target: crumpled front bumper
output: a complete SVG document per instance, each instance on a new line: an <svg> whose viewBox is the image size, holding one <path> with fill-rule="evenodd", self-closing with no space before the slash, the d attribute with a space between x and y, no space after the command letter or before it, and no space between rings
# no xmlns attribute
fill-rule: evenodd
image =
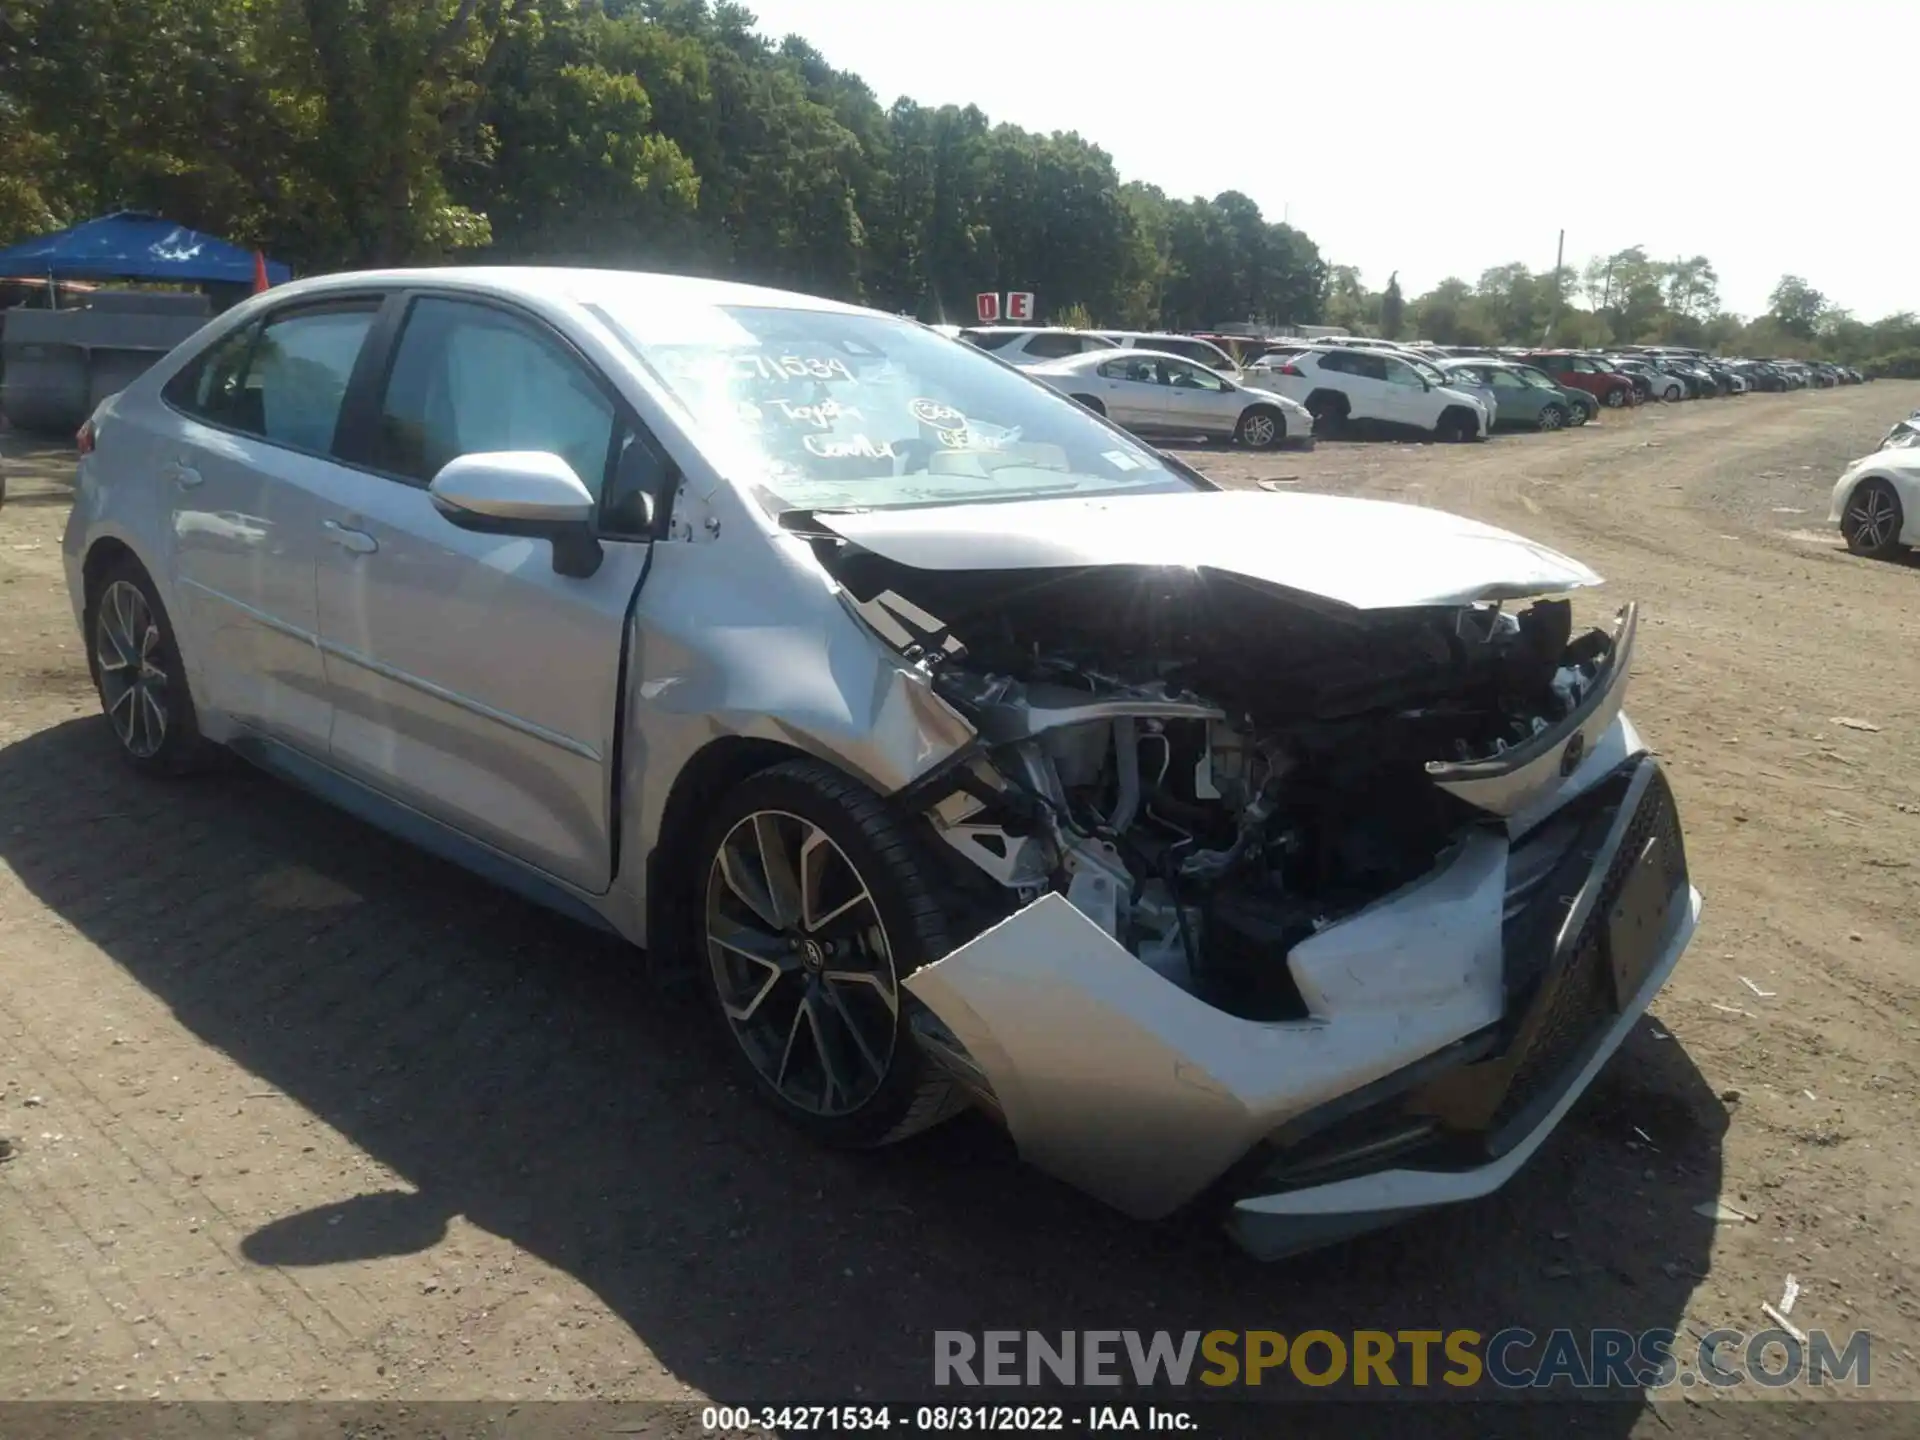
<svg viewBox="0 0 1920 1440"><path fill-rule="evenodd" d="M1213 1007L1151 970L1061 896L1049 894L905 981L942 1031L930 1050L970 1074L1030 1163L1141 1219L1161 1216L1206 1195L1226 1202L1228 1230L1253 1253L1274 1257L1498 1188L1526 1161L1612 1054L1676 964L1694 929L1701 899L1689 882L1673 798L1659 767L1621 716L1570 777L1551 814L1473 828L1436 871L1300 943L1284 958L1310 1018L1278 1022L1245 1020Z"/></svg>

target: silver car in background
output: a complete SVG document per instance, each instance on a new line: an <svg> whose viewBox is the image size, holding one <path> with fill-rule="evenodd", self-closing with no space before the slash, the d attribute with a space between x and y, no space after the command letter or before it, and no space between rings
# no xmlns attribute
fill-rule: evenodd
<svg viewBox="0 0 1920 1440"><path fill-rule="evenodd" d="M914 1133L972 1102L1000 1118L1026 1159L1136 1217L1213 1203L1248 1250L1269 1257L1497 1188L1527 1160L1635 1024L1687 945L1699 909L1667 780L1621 709L1637 633L1631 604L1606 629L1577 630L1563 593L1599 583L1587 567L1514 535L1426 508L1316 495L1228 492L1041 385L918 324L832 302L712 281L560 269L449 269L336 275L271 290L230 311L94 412L63 546L72 600L114 744L138 772L184 774L222 745L418 844L632 942L702 986L734 1059L762 1099L827 1144L867 1146Z"/></svg>
<svg viewBox="0 0 1920 1440"><path fill-rule="evenodd" d="M1202 435L1232 439L1251 448L1270 449L1290 443L1312 446L1312 418L1303 405L1286 397L1230 379L1209 367L1173 353L1131 348L1119 351L1097 351L1032 367L1026 373L1138 435Z"/></svg>

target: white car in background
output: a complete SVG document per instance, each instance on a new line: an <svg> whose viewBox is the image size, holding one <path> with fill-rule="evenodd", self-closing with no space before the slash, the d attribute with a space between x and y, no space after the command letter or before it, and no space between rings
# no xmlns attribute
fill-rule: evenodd
<svg viewBox="0 0 1920 1440"><path fill-rule="evenodd" d="M1842 475L1833 490L1829 522L1838 526L1851 552L1877 559L1893 559L1912 546L1920 545L1920 449L1903 442L1854 462Z"/></svg>
<svg viewBox="0 0 1920 1440"><path fill-rule="evenodd" d="M1321 432L1357 420L1417 429L1444 439L1462 441L1485 439L1492 419L1486 405L1464 391L1427 379L1409 358L1368 348L1341 347L1303 351L1275 365L1257 368L1263 387L1305 405Z"/></svg>
<svg viewBox="0 0 1920 1440"><path fill-rule="evenodd" d="M1142 349L1179 356L1230 376L1239 375L1241 368L1224 349L1210 341L1194 336L1157 332L1107 331L1098 332L1120 347Z"/></svg>
<svg viewBox="0 0 1920 1440"><path fill-rule="evenodd" d="M1239 383L1179 355L1140 349L1086 353L1030 369L1030 375L1135 434L1207 435L1230 438L1251 448L1272 449L1290 441L1311 442L1313 418L1302 405L1284 396Z"/></svg>
<svg viewBox="0 0 1920 1440"><path fill-rule="evenodd" d="M959 339L1020 368L1042 364L1091 351L1116 349L1114 342L1094 332L1055 327L977 326L958 330Z"/></svg>
<svg viewBox="0 0 1920 1440"><path fill-rule="evenodd" d="M1485 407L1489 431L1498 421L1498 398L1494 389L1470 373L1462 373L1450 364L1439 364L1409 349L1398 352L1422 377L1436 386L1462 391L1480 402Z"/></svg>

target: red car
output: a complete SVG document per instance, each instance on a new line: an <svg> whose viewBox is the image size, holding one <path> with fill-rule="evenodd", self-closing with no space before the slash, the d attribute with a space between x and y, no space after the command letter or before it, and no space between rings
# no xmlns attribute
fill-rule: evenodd
<svg viewBox="0 0 1920 1440"><path fill-rule="evenodd" d="M1562 351L1533 352L1520 357L1521 362L1546 371L1559 384L1587 392L1608 407L1617 408L1639 403L1635 388L1629 377L1612 369L1603 362L1586 356Z"/></svg>

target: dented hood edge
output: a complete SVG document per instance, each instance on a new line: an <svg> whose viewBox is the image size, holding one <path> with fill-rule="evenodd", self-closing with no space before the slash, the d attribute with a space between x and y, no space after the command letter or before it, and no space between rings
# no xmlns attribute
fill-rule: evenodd
<svg viewBox="0 0 1920 1440"><path fill-rule="evenodd" d="M1580 562L1513 533L1428 507L1339 496L1242 491L1197 492L961 504L899 510L820 514L815 522L827 532L905 568L927 571L1005 571L1133 565L1221 571L1364 611L1530 598L1600 585L1602 577Z"/></svg>

